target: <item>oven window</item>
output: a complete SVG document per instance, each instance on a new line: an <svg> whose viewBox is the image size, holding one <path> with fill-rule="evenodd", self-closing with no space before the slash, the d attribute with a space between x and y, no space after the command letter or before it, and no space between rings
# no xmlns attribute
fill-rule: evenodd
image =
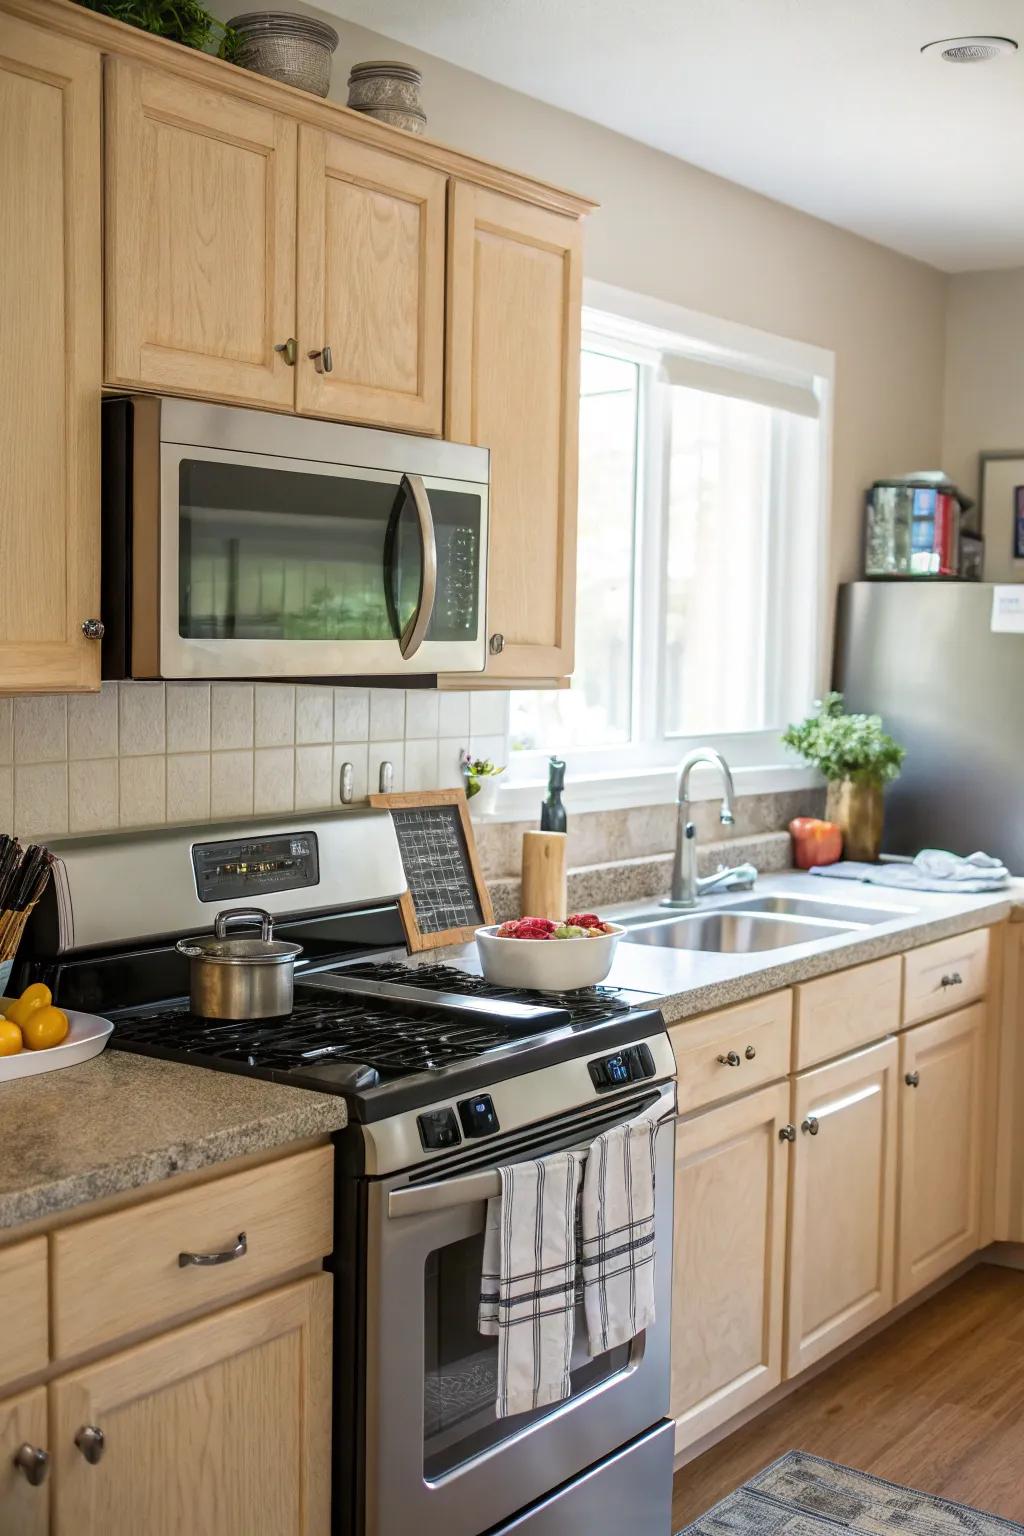
<svg viewBox="0 0 1024 1536"><path fill-rule="evenodd" d="M421 575L420 539L413 509L396 482L202 459L184 460L179 465L179 632L183 637L206 640L377 641L397 638L415 612ZM477 635L481 523L479 498L475 493L436 488L429 491L438 551L437 597L427 639L441 642L473 639Z"/></svg>
<svg viewBox="0 0 1024 1536"><path fill-rule="evenodd" d="M463 1238L429 1254L425 1267L424 1477L434 1480L565 1405L557 1404L502 1420L495 1418L498 1342L477 1332L477 1317L483 1250L483 1233ZM622 1345L594 1359L588 1355L585 1315L581 1304L577 1309L571 1376L573 1396L577 1396L628 1367L631 1345Z"/></svg>

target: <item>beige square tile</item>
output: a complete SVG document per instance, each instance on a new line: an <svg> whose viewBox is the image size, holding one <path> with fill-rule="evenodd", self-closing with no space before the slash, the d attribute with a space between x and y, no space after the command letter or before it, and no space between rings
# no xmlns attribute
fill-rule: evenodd
<svg viewBox="0 0 1024 1536"><path fill-rule="evenodd" d="M344 742L367 741L369 733L369 706L370 692L368 688L337 687L333 689L334 697L334 740Z"/></svg>
<svg viewBox="0 0 1024 1536"><path fill-rule="evenodd" d="M257 815L291 810L294 803L295 753L292 747L258 748L254 753L254 810Z"/></svg>
<svg viewBox="0 0 1024 1536"><path fill-rule="evenodd" d="M308 808L331 805L333 748L329 745L298 746L295 751L295 808Z"/></svg>
<svg viewBox="0 0 1024 1536"><path fill-rule="evenodd" d="M71 833L114 830L119 826L119 787L118 760L114 758L70 762L68 771L69 829Z"/></svg>
<svg viewBox="0 0 1024 1536"><path fill-rule="evenodd" d="M14 823L13 779L14 773L13 768L9 766L0 766L0 832L13 833Z"/></svg>
<svg viewBox="0 0 1024 1536"><path fill-rule="evenodd" d="M406 690L406 699L405 736L407 740L432 738L436 740L438 733L439 710L438 693L434 689Z"/></svg>
<svg viewBox="0 0 1024 1536"><path fill-rule="evenodd" d="M404 788L409 791L434 789L438 787L438 744L436 739L426 740L406 741L404 759Z"/></svg>
<svg viewBox="0 0 1024 1536"><path fill-rule="evenodd" d="M336 805L341 804L341 776L343 765L347 762L351 762L353 770L353 786L352 803L364 800L368 792L367 779L368 751L367 742L359 742L337 743L334 748L332 778L332 804Z"/></svg>
<svg viewBox="0 0 1024 1536"><path fill-rule="evenodd" d="M98 694L82 695L69 695L68 700L68 757L72 760L106 759L117 757L119 749L118 708L118 683L104 682Z"/></svg>
<svg viewBox="0 0 1024 1536"><path fill-rule="evenodd" d="M467 744L466 739L460 736L439 738L438 744L438 767L437 788L463 788L463 779L460 767L460 754Z"/></svg>
<svg viewBox="0 0 1024 1536"><path fill-rule="evenodd" d="M127 682L119 685L119 756L146 756L165 752L166 746L164 684L158 683Z"/></svg>
<svg viewBox="0 0 1024 1536"><path fill-rule="evenodd" d="M14 759L16 763L38 763L65 762L67 755L67 702L65 694L18 698L14 702Z"/></svg>
<svg viewBox="0 0 1024 1536"><path fill-rule="evenodd" d="M394 774L392 787L394 791L401 791L404 787L404 758L405 742L397 741L370 742L368 760L368 777L369 793L375 793L379 790L380 769L383 762L389 761L393 764Z"/></svg>
<svg viewBox="0 0 1024 1536"><path fill-rule="evenodd" d="M205 753L211 749L211 691L210 684L184 682L166 684L167 753Z"/></svg>
<svg viewBox="0 0 1024 1536"><path fill-rule="evenodd" d="M295 687L291 684L257 684L255 690L255 721L254 742L257 747L292 745L295 740Z"/></svg>
<svg viewBox="0 0 1024 1536"><path fill-rule="evenodd" d="M210 755L205 752L171 754L167 757L166 816L168 822L181 822L208 819L210 814Z"/></svg>
<svg viewBox="0 0 1024 1536"><path fill-rule="evenodd" d="M10 764L13 760L13 699L0 699L0 764Z"/></svg>
<svg viewBox="0 0 1024 1536"><path fill-rule="evenodd" d="M14 777L14 831L19 834L42 838L68 832L68 796L67 763L62 762L16 766Z"/></svg>
<svg viewBox="0 0 1024 1536"><path fill-rule="evenodd" d="M253 753L249 751L213 752L211 760L211 817L216 818L230 818L253 814Z"/></svg>
<svg viewBox="0 0 1024 1536"><path fill-rule="evenodd" d="M480 691L470 694L470 728L472 736L485 735L491 736L508 734L509 695L507 691Z"/></svg>
<svg viewBox="0 0 1024 1536"><path fill-rule="evenodd" d="M468 694L443 692L439 696L439 713L438 732L440 737L462 737L464 746L468 741L470 728L470 707Z"/></svg>
<svg viewBox="0 0 1024 1536"><path fill-rule="evenodd" d="M405 727L405 692L400 689L372 688L370 692L370 739L375 742L402 738Z"/></svg>
<svg viewBox="0 0 1024 1536"><path fill-rule="evenodd" d="M252 747L254 728L254 690L251 684L214 683L211 692L211 746L214 751L221 751Z"/></svg>
<svg viewBox="0 0 1024 1536"><path fill-rule="evenodd" d="M119 766L120 807L119 822L121 826L146 826L164 824L166 809L166 758L162 756L122 757Z"/></svg>
<svg viewBox="0 0 1024 1536"><path fill-rule="evenodd" d="M491 761L495 766L502 767L507 766L507 736L479 736L473 735L470 741L470 751L475 759L482 759Z"/></svg>
<svg viewBox="0 0 1024 1536"><path fill-rule="evenodd" d="M295 739L297 744L315 744L331 742L333 738L333 717L334 705L332 688L314 685L300 685L296 687Z"/></svg>

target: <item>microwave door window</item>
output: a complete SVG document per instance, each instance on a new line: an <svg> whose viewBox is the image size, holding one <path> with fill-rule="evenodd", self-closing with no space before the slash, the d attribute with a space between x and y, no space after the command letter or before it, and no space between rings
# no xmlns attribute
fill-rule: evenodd
<svg viewBox="0 0 1024 1536"><path fill-rule="evenodd" d="M398 492L395 481L207 460L182 460L179 470L179 632L183 637L205 640L378 641L396 638L392 606L381 575ZM402 553L403 566L413 558Z"/></svg>

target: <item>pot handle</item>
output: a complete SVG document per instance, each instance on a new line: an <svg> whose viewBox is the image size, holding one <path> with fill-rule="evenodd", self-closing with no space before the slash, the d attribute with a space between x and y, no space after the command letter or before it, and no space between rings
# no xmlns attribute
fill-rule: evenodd
<svg viewBox="0 0 1024 1536"><path fill-rule="evenodd" d="M261 929L261 939L269 942L273 935L273 920L271 914L264 909L254 908L241 908L217 913L214 926L214 935L217 940L225 938L228 928L243 922L248 923L259 922Z"/></svg>

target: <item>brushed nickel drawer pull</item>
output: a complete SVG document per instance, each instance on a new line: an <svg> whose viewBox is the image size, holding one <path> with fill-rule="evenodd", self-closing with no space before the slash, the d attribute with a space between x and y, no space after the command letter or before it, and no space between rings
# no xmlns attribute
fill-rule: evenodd
<svg viewBox="0 0 1024 1536"><path fill-rule="evenodd" d="M210 1253L197 1253L181 1252L178 1256L178 1267L199 1266L205 1267L219 1265L241 1258L247 1253L247 1240L245 1232L241 1232L234 1247L227 1250Z"/></svg>
<svg viewBox="0 0 1024 1536"><path fill-rule="evenodd" d="M25 1441L16 1451L13 1458L14 1465L25 1477L30 1485L37 1487L44 1483L48 1475L50 1458L46 1451Z"/></svg>
<svg viewBox="0 0 1024 1536"><path fill-rule="evenodd" d="M98 1464L104 1454L105 1446L105 1439L104 1432L99 1427L92 1425L81 1426L76 1434L74 1443L90 1466Z"/></svg>
<svg viewBox="0 0 1024 1536"><path fill-rule="evenodd" d="M285 363L289 366L294 367L296 362L297 352L297 345L295 337L289 337L285 343L274 344L274 351L282 356Z"/></svg>
<svg viewBox="0 0 1024 1536"><path fill-rule="evenodd" d="M309 351L308 356L314 363L315 368L318 373L325 374L333 371L333 358L330 344L325 344L323 348Z"/></svg>
<svg viewBox="0 0 1024 1536"><path fill-rule="evenodd" d="M716 1059L719 1064L726 1065L730 1067L737 1067L741 1065L741 1059L736 1051L730 1051L726 1054L719 1054Z"/></svg>
<svg viewBox="0 0 1024 1536"><path fill-rule="evenodd" d="M940 984L942 988L946 988L963 984L963 978L959 972L955 971L942 977Z"/></svg>

